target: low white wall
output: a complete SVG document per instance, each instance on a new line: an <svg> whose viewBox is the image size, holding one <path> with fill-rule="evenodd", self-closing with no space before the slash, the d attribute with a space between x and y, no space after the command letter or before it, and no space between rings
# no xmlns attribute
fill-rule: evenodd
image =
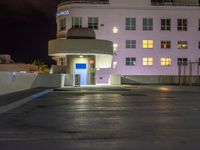
<svg viewBox="0 0 200 150"><path fill-rule="evenodd" d="M28 73L25 74L23 73L7 72L0 72L0 95L14 92L24 90L29 89L31 88L34 81L35 79L36 81L37 75L38 74Z"/></svg>
<svg viewBox="0 0 200 150"><path fill-rule="evenodd" d="M6 94L10 93L24 90L32 88L41 87L51 87L49 88L58 87L62 87L65 85L66 79L66 74L44 74L26 73L8 72L0 72L0 95Z"/></svg>
<svg viewBox="0 0 200 150"><path fill-rule="evenodd" d="M109 78L109 84L112 85L121 85L121 75L117 75L111 74Z"/></svg>

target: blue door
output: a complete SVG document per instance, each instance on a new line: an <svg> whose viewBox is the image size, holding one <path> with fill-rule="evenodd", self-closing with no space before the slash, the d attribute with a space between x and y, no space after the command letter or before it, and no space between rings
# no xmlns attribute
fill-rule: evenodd
<svg viewBox="0 0 200 150"><path fill-rule="evenodd" d="M87 65L83 63L77 63L75 66L75 74L80 74L80 85L87 85Z"/></svg>

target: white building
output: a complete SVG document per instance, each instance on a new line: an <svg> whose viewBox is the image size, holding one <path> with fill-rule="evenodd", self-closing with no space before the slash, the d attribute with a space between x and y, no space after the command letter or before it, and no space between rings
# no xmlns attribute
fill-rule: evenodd
<svg viewBox="0 0 200 150"><path fill-rule="evenodd" d="M168 82L175 82L176 78L180 74L179 65L186 66L187 70L189 61L196 62L200 60L200 0L95 0L69 0L60 4L57 11L57 40L61 39L65 40L67 31L72 28L89 28L94 29L97 39L107 40L113 42L113 57L109 57L112 61L112 65L107 65L107 67L101 67L101 63L106 60L105 57L98 61L95 52L91 55L95 56L96 71L95 76L96 83L108 83L110 75L115 74L121 75L131 80L147 83L152 79L152 82L165 82L164 79L171 80ZM89 55L84 53L86 50L81 51L70 52L66 48L64 43L60 49L59 42L51 41L49 43L49 55L54 57L60 65L68 65L67 60L72 55L83 57ZM71 73L76 73L75 68ZM181 74L186 70L182 69ZM102 51L107 51L107 49L102 49ZM111 53L108 53L107 57L111 55ZM163 81L157 81L162 78ZM86 84L90 84L88 81Z"/></svg>

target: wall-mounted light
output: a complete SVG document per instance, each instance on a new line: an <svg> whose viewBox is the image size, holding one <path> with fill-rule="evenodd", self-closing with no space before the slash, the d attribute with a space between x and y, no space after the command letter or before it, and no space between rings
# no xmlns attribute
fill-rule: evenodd
<svg viewBox="0 0 200 150"><path fill-rule="evenodd" d="M113 63L113 68L115 69L117 66L117 62L115 60Z"/></svg>
<svg viewBox="0 0 200 150"><path fill-rule="evenodd" d="M115 43L113 45L113 50L116 51L118 47L118 45L119 44Z"/></svg>
<svg viewBox="0 0 200 150"><path fill-rule="evenodd" d="M118 33L119 30L118 27L113 27L112 31L114 32L112 33L116 33L114 34Z"/></svg>
<svg viewBox="0 0 200 150"><path fill-rule="evenodd" d="M82 58L85 56L81 55L78 57Z"/></svg>

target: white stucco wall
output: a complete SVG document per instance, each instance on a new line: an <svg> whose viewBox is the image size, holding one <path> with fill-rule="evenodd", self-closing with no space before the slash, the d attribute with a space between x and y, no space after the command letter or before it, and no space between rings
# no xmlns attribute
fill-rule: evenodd
<svg viewBox="0 0 200 150"><path fill-rule="evenodd" d="M63 87L64 85L65 74L41 74L27 73L23 73L5 72L0 72L0 95L6 94L10 93L24 90L32 88L43 87L47 87L51 88L56 87Z"/></svg>

